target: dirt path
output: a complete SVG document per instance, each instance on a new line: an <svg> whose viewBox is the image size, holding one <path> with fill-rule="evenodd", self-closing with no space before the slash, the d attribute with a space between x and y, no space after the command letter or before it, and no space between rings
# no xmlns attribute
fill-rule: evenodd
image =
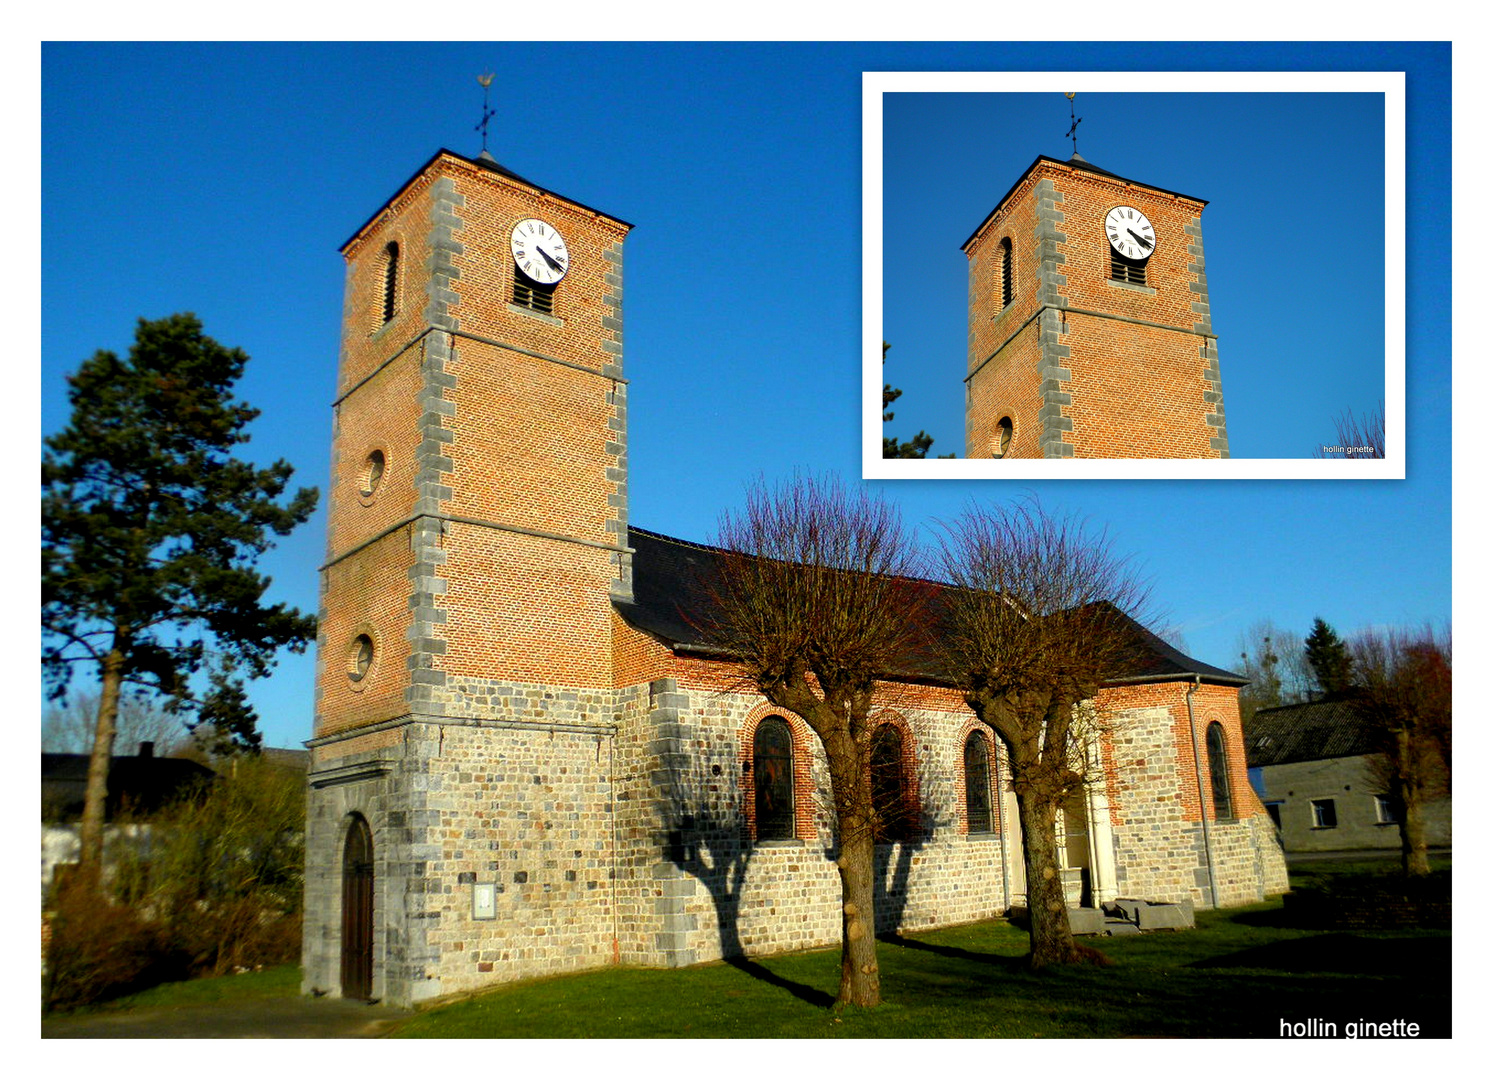
<svg viewBox="0 0 1493 1080"><path fill-rule="evenodd" d="M370 1005L342 999L293 997L268 999L228 1005L202 1005L174 1008L151 1008L42 1020L41 1035L45 1038L123 1039L132 1038L212 1038L251 1039L380 1038L413 1013L384 1005Z"/></svg>

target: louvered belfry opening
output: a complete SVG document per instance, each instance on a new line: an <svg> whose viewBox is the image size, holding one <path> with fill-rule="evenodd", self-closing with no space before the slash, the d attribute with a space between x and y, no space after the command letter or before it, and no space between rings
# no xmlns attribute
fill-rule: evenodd
<svg viewBox="0 0 1493 1080"><path fill-rule="evenodd" d="M382 323L387 323L393 319L397 311L397 289L399 265L399 248L397 242L390 242L385 249L385 267L382 315Z"/></svg>
<svg viewBox="0 0 1493 1080"><path fill-rule="evenodd" d="M1009 238L1004 238L1001 243L1001 287L1002 309L1009 307L1013 299L1013 291L1012 244Z"/></svg>
<svg viewBox="0 0 1493 1080"><path fill-rule="evenodd" d="M1146 282L1146 262L1129 259L1119 254L1111 246L1110 251L1111 279L1117 281L1144 286Z"/></svg>
<svg viewBox="0 0 1493 1080"><path fill-rule="evenodd" d="M553 314L554 302L554 285L544 285L534 281L516 270L514 278L513 293L513 304L544 314Z"/></svg>

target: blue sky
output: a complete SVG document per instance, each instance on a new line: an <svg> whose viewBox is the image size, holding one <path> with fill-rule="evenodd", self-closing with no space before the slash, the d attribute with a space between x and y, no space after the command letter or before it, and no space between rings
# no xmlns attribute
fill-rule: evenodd
<svg viewBox="0 0 1493 1080"><path fill-rule="evenodd" d="M1078 152L1092 164L1125 177L1208 201L1202 220L1214 330L1218 335L1232 458L1308 458L1319 444L1336 442L1334 421L1346 408L1363 417L1385 401L1385 99L1378 93L1078 92ZM1073 151L1070 104L1061 93L892 92L883 97L883 338L893 344L884 376L903 391L887 433L905 439L921 427L936 438L934 453L963 456L968 262L960 247L1039 154L1067 161ZM1450 215L1444 203L1430 224L1444 230Z"/></svg>
<svg viewBox="0 0 1493 1080"><path fill-rule="evenodd" d="M195 310L211 335L252 355L242 395L264 411L247 452L258 461L288 457L300 482L325 487L342 293L341 243L439 147L476 155L481 72L497 71L491 153L518 174L637 225L625 248L632 522L684 538L705 541L754 476L778 479L801 467L861 475L861 71L1116 70L1115 54L1103 45L904 44L540 45L464 44L45 45L42 50L40 432L65 424L64 375L99 347L127 350L136 318ZM892 480L871 482L919 525L954 516L968 499L1005 499L1033 490L1052 508L1086 514L1155 576L1157 600L1198 658L1229 667L1238 633L1262 617L1305 633L1318 614L1346 633L1363 625L1451 619L1450 251L1450 48L1433 45L1157 45L1127 52L1130 70L1403 70L1408 72L1407 479L1400 481L1060 481ZM1310 282L1318 299L1256 316L1249 284L1227 281L1228 220L1268 190L1310 202L1319 187L1337 190L1343 154L1372 157L1360 139L1367 123L1340 102L1271 104L1268 136L1246 132L1259 110L1228 116L1229 102L1211 103L1152 156L1113 132L1136 121L1136 101L1080 99L1080 153L1107 169L1211 200L1204 221L1231 434L1238 453L1309 453L1319 412L1377 404L1377 388L1328 372L1373 352L1378 300L1356 274L1373 264L1366 241L1350 278ZM963 354L961 242L1037 154L1068 157L1066 100L1013 110L1006 151L949 211L953 229L943 249L956 274L955 395ZM962 416L914 385L913 368L946 361L941 328L890 327L890 379L906 389L894 428L904 439L920 425L962 454ZM312 662L292 656L254 693L268 744L293 746L311 735ZM277 597L314 611L325 518L321 514L267 559ZM975 167L964 155L923 163L932 179ZM1281 258L1284 281L1300 277L1293 248Z"/></svg>

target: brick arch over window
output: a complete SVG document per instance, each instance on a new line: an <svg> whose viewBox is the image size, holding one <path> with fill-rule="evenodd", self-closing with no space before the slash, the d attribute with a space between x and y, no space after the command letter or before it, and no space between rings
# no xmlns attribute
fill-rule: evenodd
<svg viewBox="0 0 1493 1080"><path fill-rule="evenodd" d="M738 745L741 785L741 802L747 833L751 842L813 838L816 834L812 775L811 771L813 736L801 719L789 712L764 704L754 709L740 731ZM780 735L786 727L792 759L789 765L791 812L786 823L780 819L759 822L759 794L771 798L771 793L759 789L758 750L776 734ZM761 777L763 782L781 792L781 777ZM781 767L781 759L769 754L769 768Z"/></svg>
<svg viewBox="0 0 1493 1080"><path fill-rule="evenodd" d="M867 757L873 806L876 843L889 843L914 838L921 829L915 740L910 725L896 713L882 713L871 721L867 746Z"/></svg>

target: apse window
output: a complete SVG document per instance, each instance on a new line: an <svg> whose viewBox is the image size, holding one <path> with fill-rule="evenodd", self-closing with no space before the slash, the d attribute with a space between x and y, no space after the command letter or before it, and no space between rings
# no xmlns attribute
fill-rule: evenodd
<svg viewBox="0 0 1493 1080"><path fill-rule="evenodd" d="M386 462L384 453L380 450L374 449L366 458L359 482L360 494L365 497L371 497L378 488L385 472Z"/></svg>
<svg viewBox="0 0 1493 1080"><path fill-rule="evenodd" d="M360 635L354 640L349 659L348 678L355 685L362 682L370 670L374 652L373 642L368 635Z"/></svg>
<svg viewBox="0 0 1493 1080"><path fill-rule="evenodd" d="M971 834L991 833L990 756L988 743L979 732L971 732L965 743L964 752L967 831Z"/></svg>

